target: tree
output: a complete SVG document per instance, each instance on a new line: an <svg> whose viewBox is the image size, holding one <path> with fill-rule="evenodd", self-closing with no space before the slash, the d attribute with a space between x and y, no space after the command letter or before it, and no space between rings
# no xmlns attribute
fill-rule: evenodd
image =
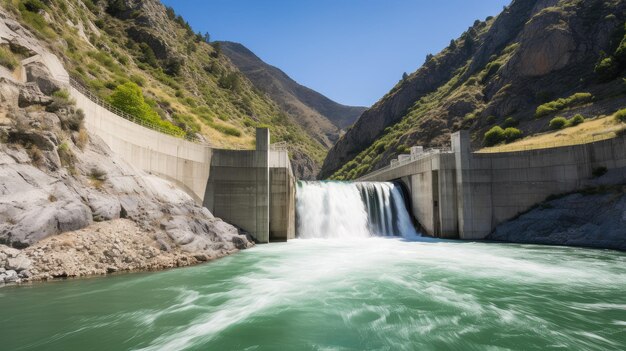
<svg viewBox="0 0 626 351"><path fill-rule="evenodd" d="M483 142L485 146L492 146L500 143L504 140L505 136L504 130L499 126L495 126L492 128L484 134L484 137Z"/></svg>
<svg viewBox="0 0 626 351"><path fill-rule="evenodd" d="M210 43L210 34L207 32L205 32L204 36L204 40L206 43Z"/></svg>
<svg viewBox="0 0 626 351"><path fill-rule="evenodd" d="M433 55L429 53L428 55L427 53L426 60L425 62L429 62L434 56Z"/></svg>
<svg viewBox="0 0 626 351"><path fill-rule="evenodd" d="M158 66L158 62L155 54L151 47L148 44L144 43L139 44L142 55L139 60L151 66L156 68Z"/></svg>
<svg viewBox="0 0 626 351"><path fill-rule="evenodd" d="M555 117L550 121L549 125L551 129L556 130L565 128L567 125L567 119L566 119L563 117Z"/></svg>
<svg viewBox="0 0 626 351"><path fill-rule="evenodd" d="M471 35L467 35L464 41L464 47L467 52L471 52L472 51L475 44L475 41Z"/></svg>
<svg viewBox="0 0 626 351"><path fill-rule="evenodd" d="M150 106L145 101L140 87L136 84L132 82L127 82L117 86L109 98L109 101L112 105L129 114L144 119L149 119L151 110Z"/></svg>
<svg viewBox="0 0 626 351"><path fill-rule="evenodd" d="M402 80L404 81L404 80L408 79L408 75L405 71L402 76Z"/></svg>
<svg viewBox="0 0 626 351"><path fill-rule="evenodd" d="M522 131L516 128L510 127L509 127L504 130L503 135L504 138L507 144L518 139L522 137Z"/></svg>
<svg viewBox="0 0 626 351"><path fill-rule="evenodd" d="M214 42L212 45L214 50L212 54L211 52L211 56L215 58L219 57L221 54L221 44L218 42Z"/></svg>
<svg viewBox="0 0 626 351"><path fill-rule="evenodd" d="M106 11L110 14L114 16L116 16L123 12L127 10L124 0L112 0L114 1L110 1L106 9Z"/></svg>
<svg viewBox="0 0 626 351"><path fill-rule="evenodd" d="M183 64L183 60L179 58L171 58L167 63L165 69L166 74L170 75L171 76L175 76L179 75L182 69Z"/></svg>
<svg viewBox="0 0 626 351"><path fill-rule="evenodd" d="M225 89L228 89L232 91L238 92L241 88L241 82L239 76L236 72L231 72L229 73L224 74L219 78L218 82L219 86Z"/></svg>
<svg viewBox="0 0 626 351"><path fill-rule="evenodd" d="M451 39L449 46L450 50L455 50L457 46L456 45L456 41L453 39Z"/></svg>
<svg viewBox="0 0 626 351"><path fill-rule="evenodd" d="M609 56L599 61L594 70L598 77L600 81L604 82L609 81L616 77L619 73L619 69L617 64L613 58Z"/></svg>
<svg viewBox="0 0 626 351"><path fill-rule="evenodd" d="M182 134L183 131L169 122L162 120L157 113L145 100L141 88L136 84L132 82L127 82L117 86L108 99L109 103L124 112L139 119L150 123L175 134Z"/></svg>

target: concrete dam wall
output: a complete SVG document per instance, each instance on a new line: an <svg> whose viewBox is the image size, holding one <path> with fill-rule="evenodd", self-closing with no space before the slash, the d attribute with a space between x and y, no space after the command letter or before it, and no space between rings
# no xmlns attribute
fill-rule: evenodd
<svg viewBox="0 0 626 351"><path fill-rule="evenodd" d="M413 147L411 155L403 155L390 166L365 176L359 180L380 181L400 180L409 188L412 204L412 213L428 235L447 238L483 239L499 224L518 215L550 196L582 189L592 184L593 170L605 166L612 183L626 183L626 136L585 144L523 151L498 153L476 153L471 151L469 134L466 130L452 134L452 150L432 150L425 152L419 147Z"/></svg>
<svg viewBox="0 0 626 351"><path fill-rule="evenodd" d="M110 149L129 163L147 172L158 175L175 183L193 197L198 204L203 204L216 216L247 231L260 243L284 240L295 237L294 205L295 201L295 181L286 150L271 150L269 131L265 128L257 129L256 150L223 150L162 133L126 119L115 113L101 101L79 85L75 83L67 87L77 106L85 112L85 124L89 132L103 139Z"/></svg>

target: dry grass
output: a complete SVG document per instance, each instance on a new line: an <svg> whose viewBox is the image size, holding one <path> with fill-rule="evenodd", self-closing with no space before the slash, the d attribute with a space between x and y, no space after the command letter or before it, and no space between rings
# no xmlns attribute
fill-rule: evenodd
<svg viewBox="0 0 626 351"><path fill-rule="evenodd" d="M561 130L536 135L524 138L509 144L483 148L477 152L484 153L517 151L533 149L537 149L580 144L613 138L621 131L626 129L626 125L615 122L614 116L606 116L588 120L581 124Z"/></svg>
<svg viewBox="0 0 626 351"><path fill-rule="evenodd" d="M77 134L76 139L76 145L81 149L79 150L84 150L89 141L89 137L87 132L85 128L81 126Z"/></svg>

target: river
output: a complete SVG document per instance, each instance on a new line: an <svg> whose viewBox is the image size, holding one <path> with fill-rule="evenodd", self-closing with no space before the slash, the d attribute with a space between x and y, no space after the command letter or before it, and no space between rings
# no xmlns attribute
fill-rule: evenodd
<svg viewBox="0 0 626 351"><path fill-rule="evenodd" d="M571 248L375 237L362 239L299 239L285 243L264 245L203 265L154 273L124 274L101 278L81 279L0 288L0 350L358 350L371 349L394 350L574 349L597 350L623 349L626 343L626 255L620 252Z"/></svg>

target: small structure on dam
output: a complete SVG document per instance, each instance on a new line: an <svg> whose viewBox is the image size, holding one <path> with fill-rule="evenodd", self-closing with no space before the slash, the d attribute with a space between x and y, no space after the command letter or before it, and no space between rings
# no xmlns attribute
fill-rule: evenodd
<svg viewBox="0 0 626 351"><path fill-rule="evenodd" d="M585 144L511 152L491 153L472 153L469 131L460 131L451 135L452 150L424 150L420 147L412 147L410 155L402 155L387 167L371 173L359 179L370 181L402 181L410 192L412 212L426 234L445 238L484 239L497 225L518 215L550 196L580 190L591 184L594 170L605 166L612 183L626 183L626 134L614 138Z"/></svg>

